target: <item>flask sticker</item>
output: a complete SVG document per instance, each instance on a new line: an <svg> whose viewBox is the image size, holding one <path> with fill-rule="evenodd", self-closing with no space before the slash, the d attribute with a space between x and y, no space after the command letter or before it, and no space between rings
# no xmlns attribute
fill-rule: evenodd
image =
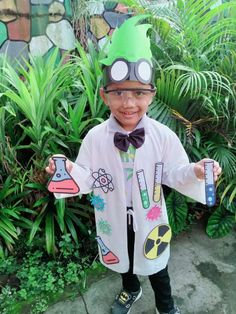
<svg viewBox="0 0 236 314"><path fill-rule="evenodd" d="M96 239L100 248L102 256L102 259L105 264L115 264L119 263L119 261L118 257L107 248L102 240L100 236L97 236Z"/></svg>

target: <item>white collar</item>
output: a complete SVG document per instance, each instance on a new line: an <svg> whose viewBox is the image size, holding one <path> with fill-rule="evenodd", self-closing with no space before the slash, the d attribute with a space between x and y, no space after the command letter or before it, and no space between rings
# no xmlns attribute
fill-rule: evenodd
<svg viewBox="0 0 236 314"><path fill-rule="evenodd" d="M110 116L108 120L108 128L109 132L115 133L116 132L121 132L125 134L128 134L132 131L128 131L122 128L122 127L112 113ZM148 133L148 118L145 113L138 123L134 130L139 128L143 128L145 129L145 133Z"/></svg>

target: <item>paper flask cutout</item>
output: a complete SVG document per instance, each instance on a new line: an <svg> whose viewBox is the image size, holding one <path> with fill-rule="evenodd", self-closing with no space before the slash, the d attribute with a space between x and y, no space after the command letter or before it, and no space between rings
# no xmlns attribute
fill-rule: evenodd
<svg viewBox="0 0 236 314"><path fill-rule="evenodd" d="M49 182L47 187L49 191L53 193L68 194L77 194L80 190L78 186L74 180L68 172L67 173L66 166L66 160L68 160L64 157L53 157L52 159L54 160L55 164L55 172L52 178Z"/></svg>

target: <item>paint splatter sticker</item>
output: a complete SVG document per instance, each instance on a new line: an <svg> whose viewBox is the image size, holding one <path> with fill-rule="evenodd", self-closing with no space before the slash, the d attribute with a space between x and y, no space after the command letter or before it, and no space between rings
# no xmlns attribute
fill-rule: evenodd
<svg viewBox="0 0 236 314"><path fill-rule="evenodd" d="M160 207L156 205L152 207L148 212L146 216L147 220L154 221L160 218L162 211L161 212L161 207Z"/></svg>
<svg viewBox="0 0 236 314"><path fill-rule="evenodd" d="M100 168L97 172L93 172L92 175L95 180L93 184L93 188L101 188L105 194L106 193L109 191L113 191L114 190L114 186L112 182L112 176L109 174L105 172L105 170Z"/></svg>
<svg viewBox="0 0 236 314"><path fill-rule="evenodd" d="M91 204L93 205L96 210L103 212L105 208L105 202L103 198L99 195L92 195L92 197L90 199Z"/></svg>
<svg viewBox="0 0 236 314"><path fill-rule="evenodd" d="M98 228L98 230L102 233L110 236L112 232L112 230L111 225L107 222L109 221L103 220L102 218L100 219L99 220L97 224Z"/></svg>

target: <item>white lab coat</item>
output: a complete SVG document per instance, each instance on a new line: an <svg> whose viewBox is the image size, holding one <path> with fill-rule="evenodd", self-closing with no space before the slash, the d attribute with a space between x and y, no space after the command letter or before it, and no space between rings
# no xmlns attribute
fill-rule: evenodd
<svg viewBox="0 0 236 314"><path fill-rule="evenodd" d="M176 134L167 127L145 115L142 120L145 130L145 143L136 151L134 163L134 172L132 185L133 216L135 228L134 261L134 274L148 275L158 272L166 267L169 257L169 244L165 242L159 252L156 253L159 243L153 240L153 234L162 225L168 229L168 220L164 197L162 192L161 201L157 205L153 200L154 176L155 163L163 162L164 166L162 180L162 184L166 185L195 200L205 204L205 187L204 182L197 179L193 171L194 164L190 163L181 143ZM106 247L99 247L100 260L107 267L119 273L126 273L129 268L129 262L127 246L127 212L125 196L125 186L123 170L119 151L113 144L114 130L110 127L109 120L115 118L111 118L90 130L84 139L72 170L71 175L79 185L81 194L93 192L95 196L102 200L102 206L95 208L95 214L97 229L97 235ZM149 208L143 208L136 171L144 173L150 204ZM161 210L154 220L147 219L147 212L155 206L160 206ZM106 223L109 227L107 232L97 226L101 221ZM152 250L151 258L144 254L145 250ZM165 239L159 234L159 241L157 236L156 240L160 242ZM71 195L60 195L56 197L71 197ZM169 230L166 235L169 243L170 231ZM150 242L147 249L146 242L147 238ZM150 238L150 233L155 228ZM114 254L113 259L110 255Z"/></svg>

